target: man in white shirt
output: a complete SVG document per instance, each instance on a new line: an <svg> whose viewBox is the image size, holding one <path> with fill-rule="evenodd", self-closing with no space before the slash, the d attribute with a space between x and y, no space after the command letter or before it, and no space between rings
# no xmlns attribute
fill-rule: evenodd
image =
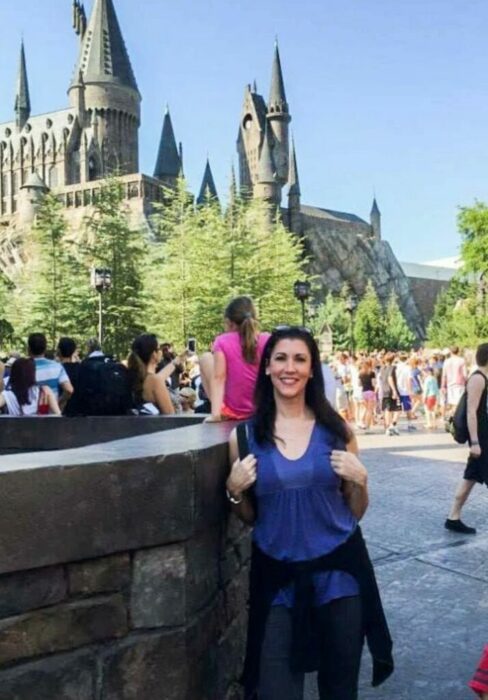
<svg viewBox="0 0 488 700"><path fill-rule="evenodd" d="M450 349L450 355L444 362L442 374L441 387L446 398L446 403L448 412L453 413L461 397L465 390L467 378L465 359L459 356L459 347L455 346Z"/></svg>
<svg viewBox="0 0 488 700"><path fill-rule="evenodd" d="M396 384L398 388L399 398L402 408L407 418L407 430L412 431L416 429L412 424L412 402L411 398L412 392L412 388L411 369L407 361L408 357L405 353L401 353L399 357L399 361L396 366L395 370L396 380Z"/></svg>

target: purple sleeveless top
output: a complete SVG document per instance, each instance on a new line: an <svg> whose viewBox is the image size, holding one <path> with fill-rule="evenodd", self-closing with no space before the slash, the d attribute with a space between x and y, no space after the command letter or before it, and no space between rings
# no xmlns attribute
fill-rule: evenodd
<svg viewBox="0 0 488 700"><path fill-rule="evenodd" d="M273 558L284 561L299 561L308 560L329 553L345 541L356 528L358 522L346 502L340 489L341 481L332 469L330 458L332 449L345 449L342 441L325 428L315 423L308 447L301 458L294 460L284 457L275 445L258 446L254 439L252 423L249 423L249 449L257 458L256 494L258 506L258 513L252 537L260 549ZM315 598L314 605L322 605L336 598L359 595L359 587L352 575L339 571L314 573ZM293 607L294 593L293 584L279 591L272 604Z"/></svg>

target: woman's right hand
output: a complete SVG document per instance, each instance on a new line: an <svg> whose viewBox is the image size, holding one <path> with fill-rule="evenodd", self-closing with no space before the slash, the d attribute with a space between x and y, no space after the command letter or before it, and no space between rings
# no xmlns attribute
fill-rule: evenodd
<svg viewBox="0 0 488 700"><path fill-rule="evenodd" d="M249 454L242 460L236 459L232 466L230 474L227 480L226 487L229 492L234 498L239 499L244 491L250 488L256 480L256 474L257 460L253 454Z"/></svg>

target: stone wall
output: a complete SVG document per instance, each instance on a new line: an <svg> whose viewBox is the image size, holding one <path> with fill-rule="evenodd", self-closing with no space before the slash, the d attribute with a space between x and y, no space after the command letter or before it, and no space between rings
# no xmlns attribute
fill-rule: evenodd
<svg viewBox="0 0 488 700"><path fill-rule="evenodd" d="M435 304L440 293L448 288L450 282L445 280L416 278L409 277L409 281L413 296L418 309L419 309L426 327L433 315Z"/></svg>
<svg viewBox="0 0 488 700"><path fill-rule="evenodd" d="M423 318L414 300L408 279L405 275L388 242L371 238L370 226L356 222L340 221L302 213L303 233L307 250L311 259L311 273L317 276L324 292L328 290L338 293L346 282L358 296L362 296L368 281L372 281L382 303L386 304L392 289L396 292L400 307L411 328L419 338L425 337L425 328Z"/></svg>
<svg viewBox="0 0 488 700"><path fill-rule="evenodd" d="M250 533L235 518L228 519L223 486L228 467L226 443L230 425L201 425L70 450L3 456L0 471L0 700L236 700L244 646Z"/></svg>

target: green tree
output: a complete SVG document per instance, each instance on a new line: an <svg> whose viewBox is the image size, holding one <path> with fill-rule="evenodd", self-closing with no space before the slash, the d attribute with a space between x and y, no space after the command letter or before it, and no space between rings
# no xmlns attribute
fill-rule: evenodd
<svg viewBox="0 0 488 700"><path fill-rule="evenodd" d="M479 343L480 339L488 336L488 319L480 307L478 296L479 292L478 285L469 281L465 278L459 277L454 277L445 291L439 295L427 332L428 338L428 344L432 347L443 347L455 344L466 347L474 347Z"/></svg>
<svg viewBox="0 0 488 700"><path fill-rule="evenodd" d="M111 269L112 284L110 290L103 293L103 311L104 345L105 351L121 357L126 355L134 337L144 329L144 311L143 278L147 249L146 232L130 226L128 207L125 202L122 184L114 177L101 184L93 206L93 212L85 221L84 239L80 247L82 255L84 271L87 276L91 267ZM96 297L92 292L89 317L91 321L90 328L85 328L85 334L95 335L97 326Z"/></svg>
<svg viewBox="0 0 488 700"><path fill-rule="evenodd" d="M329 326L332 331L333 350L348 350L352 347L351 328L351 319L350 314L346 308L346 299L349 292L349 287L345 285L340 295L335 295L330 292L326 295L324 302L318 307L316 315L311 325L315 335L318 336L325 325Z"/></svg>
<svg viewBox="0 0 488 700"><path fill-rule="evenodd" d="M384 340L386 349L395 351L411 349L416 339L414 334L410 329L399 307L396 293L392 291L387 304L386 310L384 327L385 331Z"/></svg>
<svg viewBox="0 0 488 700"><path fill-rule="evenodd" d="M369 280L363 297L359 303L355 313L354 332L356 346L360 349L370 351L381 348L385 346L385 327L384 312L371 280Z"/></svg>
<svg viewBox="0 0 488 700"><path fill-rule="evenodd" d="M471 207L465 207L461 208L458 218L458 228L462 239L461 250L461 255L465 272L480 275L488 275L488 205L478 201Z"/></svg>

